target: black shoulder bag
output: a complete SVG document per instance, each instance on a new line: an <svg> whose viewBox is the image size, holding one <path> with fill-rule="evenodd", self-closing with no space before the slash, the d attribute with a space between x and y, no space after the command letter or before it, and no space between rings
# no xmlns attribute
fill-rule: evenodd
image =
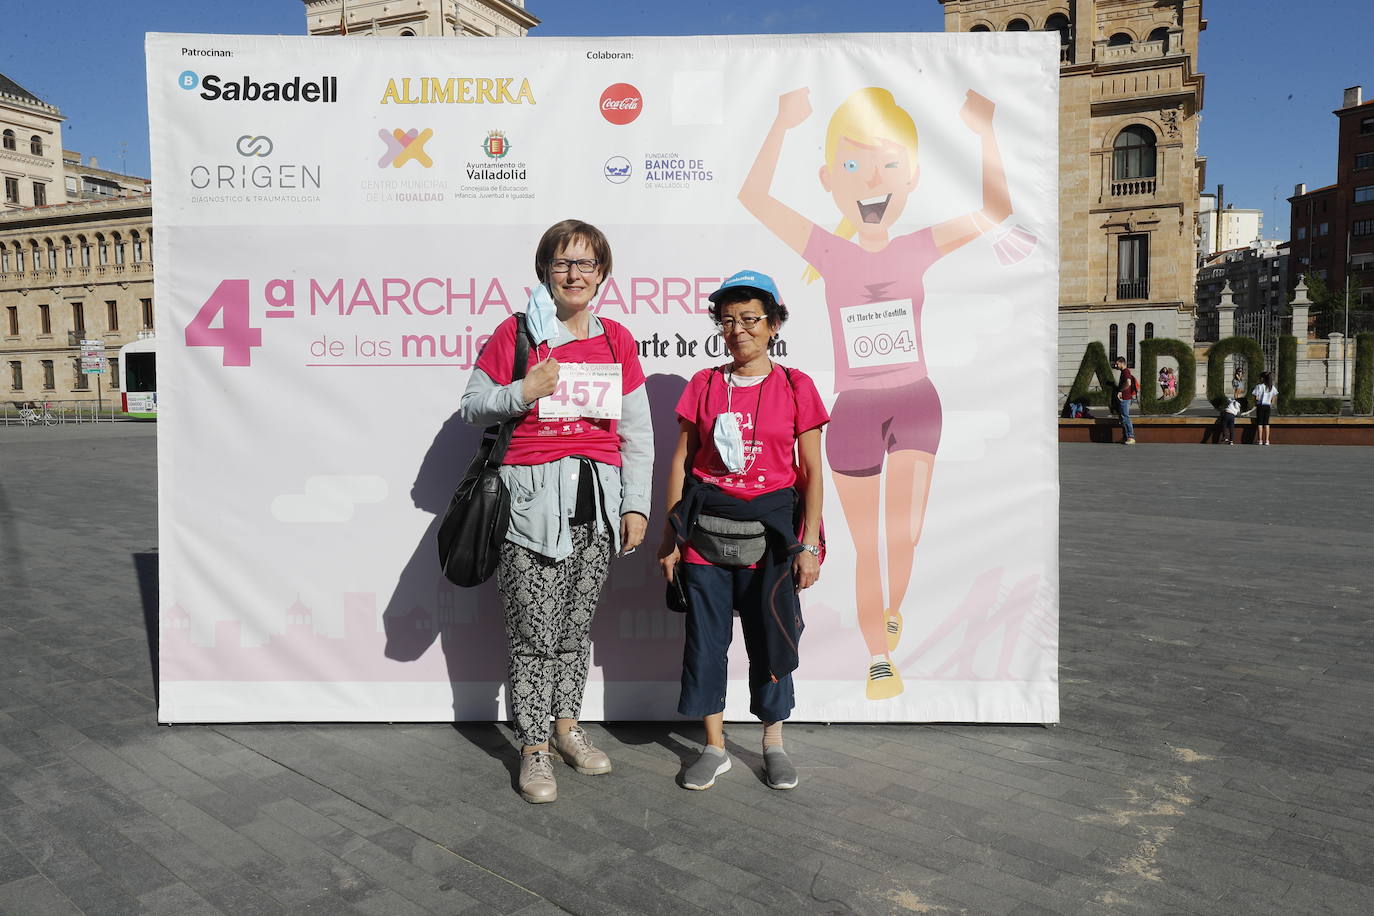
<svg viewBox="0 0 1374 916"><path fill-rule="evenodd" d="M510 518L510 494L499 472L515 426L522 417L517 416L487 428L464 477L457 487L438 530L438 549L440 563L444 576L459 587L474 587L489 579L498 565L500 549L508 530ZM529 345L524 314L517 314L513 381L524 378L527 371Z"/></svg>

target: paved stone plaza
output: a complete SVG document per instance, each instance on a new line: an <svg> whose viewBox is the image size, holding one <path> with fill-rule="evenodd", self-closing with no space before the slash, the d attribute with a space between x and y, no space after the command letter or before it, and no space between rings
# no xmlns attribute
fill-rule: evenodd
<svg viewBox="0 0 1374 916"><path fill-rule="evenodd" d="M786 793L762 785L756 725L732 728L737 767L707 792L683 792L673 780L700 737L693 726L589 726L617 767L609 777L578 777L559 764L559 802L530 807L513 790L513 747L505 725L257 725L158 727L149 632L156 578L155 426L0 428L0 914L255 914L849 913L1367 913L1374 890L1374 673L1370 568L1374 566L1374 451L1365 448L1062 445L1062 723L1058 727L789 725L788 742L803 784Z"/></svg>

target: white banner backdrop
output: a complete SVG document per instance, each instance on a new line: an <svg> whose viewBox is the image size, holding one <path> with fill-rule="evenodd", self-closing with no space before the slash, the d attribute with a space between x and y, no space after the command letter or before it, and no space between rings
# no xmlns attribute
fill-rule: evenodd
<svg viewBox="0 0 1374 916"><path fill-rule="evenodd" d="M147 42L157 271L161 568L160 719L170 722L258 720L490 720L503 718L504 634L494 582L473 591L453 588L439 574L433 533L479 436L455 415L475 355L499 320L525 306L536 240L548 225L571 216L599 225L613 244L614 269L595 306L639 340L658 441L655 492L676 434L673 406L692 371L724 362L705 299L722 278L746 267L774 276L792 313L774 355L813 376L828 406L851 369L889 364L905 379L928 374L941 406L847 416L850 433L826 448L873 452L873 473L826 482L829 554L819 585L806 592L795 720L1057 722L1057 458L1054 422L1057 241L1057 56L1053 35L1017 34L475 40L150 35ZM674 719L683 619L667 611L651 548L615 562L596 622L585 719ZM905 624L891 656L904 689L876 700L866 690L870 662L893 607ZM848 250L807 281L797 235ZM743 649L735 640L727 717L748 718ZM912 440L911 420L929 423L932 409L943 414L926 500L923 467L935 445ZM860 226L859 247L835 239L842 218ZM659 495L647 545L655 546L664 516ZM1006 221L991 202L1010 200Z"/></svg>

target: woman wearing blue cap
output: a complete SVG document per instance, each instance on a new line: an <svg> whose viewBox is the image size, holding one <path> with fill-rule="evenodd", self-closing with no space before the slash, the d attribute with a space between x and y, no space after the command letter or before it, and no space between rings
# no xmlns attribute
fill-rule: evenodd
<svg viewBox="0 0 1374 916"><path fill-rule="evenodd" d="M740 271L710 296L710 314L720 329L731 362L696 372L676 406L681 431L670 469L666 504L672 507L659 554L662 570L670 583L679 577L688 608L679 714L703 718L707 741L700 758L682 773L683 787L704 790L732 766L723 731L729 643L732 637L734 611L738 610L749 661L750 710L764 723L763 750L766 783L774 789L791 789L798 777L783 748L781 729L794 704L792 671L798 666L798 642L803 626L797 593L818 581L822 551L821 515L823 495L820 430L830 419L812 379L800 371L779 366L770 358L770 344L789 315L771 277L755 271Z"/></svg>

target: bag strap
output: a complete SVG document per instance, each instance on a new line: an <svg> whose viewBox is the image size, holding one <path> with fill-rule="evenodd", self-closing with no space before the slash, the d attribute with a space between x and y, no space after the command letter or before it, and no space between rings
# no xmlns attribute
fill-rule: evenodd
<svg viewBox="0 0 1374 916"><path fill-rule="evenodd" d="M493 468L501 465L510 443L515 426L519 423L523 415L517 415L500 424L490 426L484 431L482 447L487 450L485 465ZM523 379L527 374L530 345L525 312L515 314L515 348L512 381Z"/></svg>

